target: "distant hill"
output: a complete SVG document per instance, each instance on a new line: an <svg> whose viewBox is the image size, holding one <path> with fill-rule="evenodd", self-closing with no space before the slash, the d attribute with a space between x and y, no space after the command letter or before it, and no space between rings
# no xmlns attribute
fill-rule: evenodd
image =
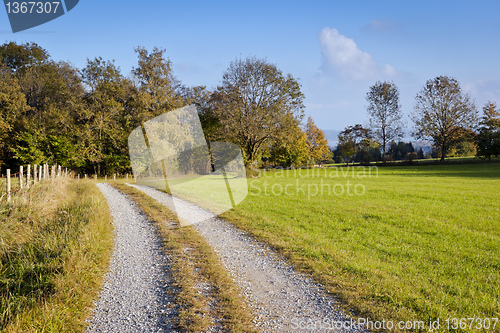
<svg viewBox="0 0 500 333"><path fill-rule="evenodd" d="M425 154L426 153L431 153L432 149L432 142L427 140L420 140L418 141L413 141L412 144L415 150L417 150L420 148L422 148Z"/></svg>

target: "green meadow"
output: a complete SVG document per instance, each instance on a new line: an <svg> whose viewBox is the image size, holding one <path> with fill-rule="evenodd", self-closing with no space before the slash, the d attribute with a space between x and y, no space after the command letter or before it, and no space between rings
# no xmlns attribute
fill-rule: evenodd
<svg viewBox="0 0 500 333"><path fill-rule="evenodd" d="M294 263L296 267L311 274L330 291L338 295L346 307L353 310L356 316L379 320L424 320L454 318L498 318L500 313L500 164L480 164L476 165L440 165L408 167L361 167L290 170L277 170L264 172L257 178L249 179L249 195L240 205L222 216L228 220L273 246ZM494 331L500 331L500 322Z"/></svg>

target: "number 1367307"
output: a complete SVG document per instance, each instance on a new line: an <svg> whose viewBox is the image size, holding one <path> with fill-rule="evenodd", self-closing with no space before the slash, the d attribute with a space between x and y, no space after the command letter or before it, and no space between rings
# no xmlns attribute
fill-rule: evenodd
<svg viewBox="0 0 500 333"><path fill-rule="evenodd" d="M7 2L5 4L8 14L34 14L32 13L45 14L56 13L59 6L61 2Z"/></svg>

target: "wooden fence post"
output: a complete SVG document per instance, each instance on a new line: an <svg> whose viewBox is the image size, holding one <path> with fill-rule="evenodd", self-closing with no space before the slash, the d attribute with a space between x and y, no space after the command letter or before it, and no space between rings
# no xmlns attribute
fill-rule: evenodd
<svg viewBox="0 0 500 333"><path fill-rule="evenodd" d="M28 190L30 188L31 174L31 166L32 165L28 164L27 169L27 177L26 186Z"/></svg>
<svg viewBox="0 0 500 333"><path fill-rule="evenodd" d="M114 174L114 179L116 182L116 174Z"/></svg>
<svg viewBox="0 0 500 333"><path fill-rule="evenodd" d="M7 201L10 202L11 200L11 170L9 169L7 169Z"/></svg>
<svg viewBox="0 0 500 333"><path fill-rule="evenodd" d="M128 172L126 175L126 179L128 182Z"/></svg>
<svg viewBox="0 0 500 333"><path fill-rule="evenodd" d="M23 167L21 164L19 171L20 169L19 174L19 183L20 189L23 189Z"/></svg>
<svg viewBox="0 0 500 333"><path fill-rule="evenodd" d="M105 182L107 182L107 175L105 175Z"/></svg>
<svg viewBox="0 0 500 333"><path fill-rule="evenodd" d="M95 181L97 181L97 174L95 174L94 177Z"/></svg>

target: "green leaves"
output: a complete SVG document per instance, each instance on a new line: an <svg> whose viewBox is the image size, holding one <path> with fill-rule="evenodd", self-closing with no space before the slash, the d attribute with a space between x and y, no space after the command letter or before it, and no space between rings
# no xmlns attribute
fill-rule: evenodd
<svg viewBox="0 0 500 333"><path fill-rule="evenodd" d="M322 161L324 161L330 158L332 154L328 146L328 143L322 130L317 127L311 117L309 117L305 128L305 132L307 137L307 141L308 155L309 159L313 164Z"/></svg>
<svg viewBox="0 0 500 333"><path fill-rule="evenodd" d="M343 131L339 133L338 138L339 141L338 146L346 163L353 161L355 155L365 155L363 159L370 157L367 152L369 148L377 147L375 148L379 150L379 144L372 141L372 135L370 130L365 128L359 124L354 125L346 127Z"/></svg>
<svg viewBox="0 0 500 333"><path fill-rule="evenodd" d="M12 142L13 131L20 119L22 114L29 109L24 95L18 82L17 78L10 74L2 64L0 64L0 167L6 159L9 159L9 151L7 148Z"/></svg>
<svg viewBox="0 0 500 333"><path fill-rule="evenodd" d="M163 55L166 50L155 47L151 53L143 47L138 46L135 50L138 56L138 67L134 68L132 72L137 83L137 88L139 92L135 99L139 114L142 114L142 122L160 115L168 111L184 106L184 102L180 96L176 93L175 89L178 83L173 74L171 61Z"/></svg>

